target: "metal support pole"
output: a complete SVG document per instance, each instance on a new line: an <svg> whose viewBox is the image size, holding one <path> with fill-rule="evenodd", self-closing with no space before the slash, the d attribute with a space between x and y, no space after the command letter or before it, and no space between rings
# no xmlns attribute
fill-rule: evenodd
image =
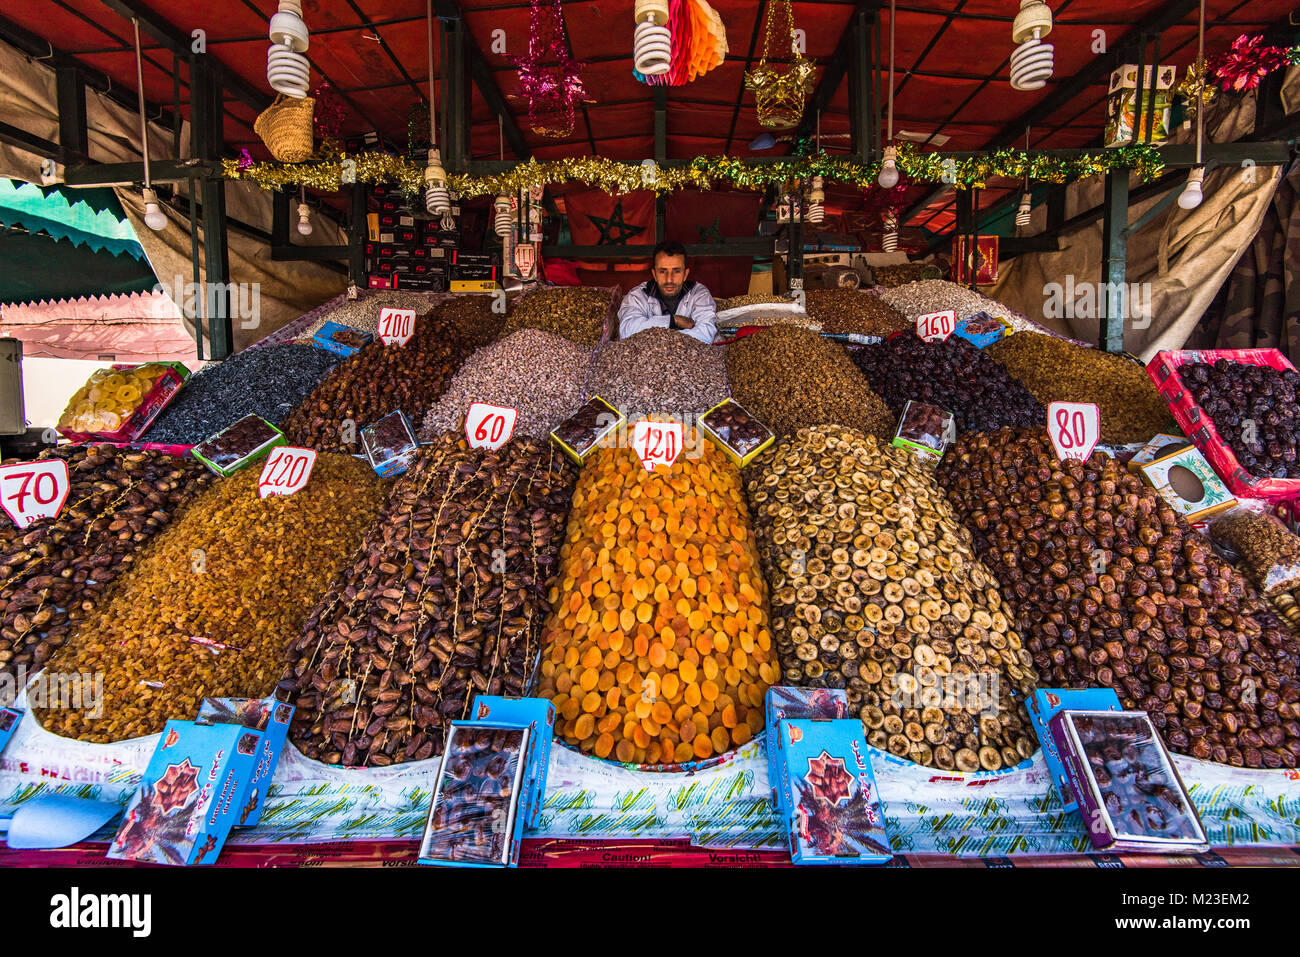
<svg viewBox="0 0 1300 957"><path fill-rule="evenodd" d="M444 166L450 172L461 172L467 169L471 154L469 141L470 125L470 82L467 27L463 19L442 20L442 77L441 138Z"/></svg>
<svg viewBox="0 0 1300 957"><path fill-rule="evenodd" d="M359 287L365 285L365 273L364 246L367 239L367 185L359 183L350 186L349 207L349 283Z"/></svg>
<svg viewBox="0 0 1300 957"><path fill-rule="evenodd" d="M81 71L75 67L59 66L56 70L57 105L59 124L59 144L66 156L88 157L88 135L87 131L85 85Z"/></svg>
<svg viewBox="0 0 1300 957"><path fill-rule="evenodd" d="M1102 276L1103 290L1126 290L1126 256L1129 189L1129 171L1121 170L1108 172L1105 177L1105 191L1103 221L1103 253ZM1109 308L1118 297L1107 294L1098 298L1108 303L1101 322L1098 346L1111 354L1124 352L1124 310Z"/></svg>
<svg viewBox="0 0 1300 957"><path fill-rule="evenodd" d="M233 351L228 240L225 204L225 180L205 176L200 185L201 221L205 270L204 300L208 318L211 360L226 359ZM207 60L194 57L191 61L191 105L195 156L216 161L223 149L222 121L224 116L221 87Z"/></svg>
<svg viewBox="0 0 1300 957"><path fill-rule="evenodd" d="M667 106L667 87L657 85L653 90L654 118L654 159L657 165L665 163L667 158L666 122ZM667 198L666 194L657 194L655 204L655 230L656 242L662 242L666 237L666 214Z"/></svg>
<svg viewBox="0 0 1300 957"><path fill-rule="evenodd" d="M874 76L869 56L870 32L866 11L859 10L854 13L850 22L852 41L849 52L848 68L849 115L851 139L851 151L861 163L868 163L875 149L872 115L874 108ZM878 11L873 11L873 17L878 17Z"/></svg>

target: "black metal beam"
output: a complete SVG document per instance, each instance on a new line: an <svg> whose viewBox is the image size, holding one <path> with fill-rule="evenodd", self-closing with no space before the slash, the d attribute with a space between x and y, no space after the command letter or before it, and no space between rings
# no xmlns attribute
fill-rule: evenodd
<svg viewBox="0 0 1300 957"><path fill-rule="evenodd" d="M317 261L321 260L344 261L350 258L351 245L332 245L300 246L291 244L282 246L276 245L271 245L272 261Z"/></svg>
<svg viewBox="0 0 1300 957"><path fill-rule="evenodd" d="M879 22L879 10L873 12L869 23L866 10L856 9L851 18L848 32L852 40L848 53L848 82L850 139L851 151L860 162L867 162L876 150L875 126L872 115L876 112L875 95L876 83L871 54L874 31Z"/></svg>
<svg viewBox="0 0 1300 957"><path fill-rule="evenodd" d="M59 121L59 141L66 155L82 156L89 160L85 84L80 70L77 66L63 65L55 68L58 117Z"/></svg>
<svg viewBox="0 0 1300 957"><path fill-rule="evenodd" d="M1105 192L1103 222L1101 281L1105 290L1125 289L1127 269L1126 257L1129 193L1129 174L1125 171L1109 171L1105 177ZM1124 317L1121 309L1107 308L1099 330L1099 347L1105 351L1118 354L1124 351Z"/></svg>
<svg viewBox="0 0 1300 957"><path fill-rule="evenodd" d="M65 172L64 183L70 187L129 185L143 182L143 162L126 162L122 163L94 164L68 168ZM155 183L179 182L194 177L206 179L221 175L219 162L198 159L154 161L150 164L151 180Z"/></svg>
<svg viewBox="0 0 1300 957"><path fill-rule="evenodd" d="M860 19L880 8L880 0L858 0L852 13L847 27L843 32L832 56L823 66L821 75L811 95L807 100L802 117L794 132L795 140L811 136L816 124L817 114L829 104L849 70L851 57L862 44L855 27Z"/></svg>
<svg viewBox="0 0 1300 957"><path fill-rule="evenodd" d="M201 225L203 245L205 294L203 298L209 336L209 357L214 360L226 359L233 351L232 304L229 287L230 279L224 179L208 176L200 180ZM209 58L190 55L191 87L192 150L195 156L214 162L223 150L223 114L222 90L215 65Z"/></svg>
<svg viewBox="0 0 1300 957"><path fill-rule="evenodd" d="M463 170L470 159L469 135L470 93L468 80L470 75L469 48L472 42L466 22L462 19L443 21L441 52L442 94L442 154L445 168L455 173Z"/></svg>
<svg viewBox="0 0 1300 957"><path fill-rule="evenodd" d="M592 259L648 259L655 246L648 244L621 246L594 245L590 246L564 245L544 246L542 252L545 257ZM692 257L718 257L741 256L769 257L773 255L774 241L770 238L748 238L744 239L725 239L720 243L684 244L688 255Z"/></svg>
<svg viewBox="0 0 1300 957"><path fill-rule="evenodd" d="M349 200L348 233L350 249L348 259L348 272L350 286L360 286L364 284L365 267L364 260L364 243L367 237L367 187L363 184L357 183L350 187Z"/></svg>

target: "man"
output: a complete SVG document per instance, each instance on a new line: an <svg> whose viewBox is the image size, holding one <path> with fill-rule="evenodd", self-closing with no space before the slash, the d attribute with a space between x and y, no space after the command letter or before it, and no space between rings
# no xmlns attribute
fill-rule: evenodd
<svg viewBox="0 0 1300 957"><path fill-rule="evenodd" d="M652 279L628 292L622 301L619 311L619 336L624 339L648 328L666 328L678 330L707 344L712 343L716 333L716 303L706 287L690 279L685 249L680 242L664 241L655 247L652 257Z"/></svg>

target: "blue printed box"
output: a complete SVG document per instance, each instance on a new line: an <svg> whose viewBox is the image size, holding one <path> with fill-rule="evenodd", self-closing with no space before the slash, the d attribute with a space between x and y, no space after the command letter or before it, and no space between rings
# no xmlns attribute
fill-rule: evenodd
<svg viewBox="0 0 1300 957"><path fill-rule="evenodd" d="M483 722L527 727L530 732L521 816L525 827L535 827L540 817L544 802L549 759L552 745L555 708L549 700L537 698L509 698L497 696L476 695L472 704L473 723Z"/></svg>
<svg viewBox="0 0 1300 957"><path fill-rule="evenodd" d="M16 731L24 712L11 708L0 708L0 753L3 753L5 746Z"/></svg>
<svg viewBox="0 0 1300 957"><path fill-rule="evenodd" d="M968 341L982 349L998 341L1011 331L1010 323L1001 317L996 317L984 312L979 312L957 323L953 334Z"/></svg>
<svg viewBox="0 0 1300 957"><path fill-rule="evenodd" d="M770 686L765 697L765 707L766 747L770 782L775 793L779 778L776 726L781 718L805 718L842 719L848 716L847 692L842 689L822 689Z"/></svg>
<svg viewBox="0 0 1300 957"><path fill-rule="evenodd" d="M258 751L258 758L236 826L254 826L259 822L266 795L274 775L295 708L272 697L258 699L240 698L204 698L195 723L206 725L221 723L239 725L259 732L262 737Z"/></svg>
<svg viewBox="0 0 1300 957"><path fill-rule="evenodd" d="M214 863L232 827L239 817L241 803L257 763L262 734L238 725L225 724L201 725L187 721L169 720L133 799L106 855L111 859L182 865Z"/></svg>
<svg viewBox="0 0 1300 957"><path fill-rule="evenodd" d="M1114 690L1106 688L1089 689L1039 689L1027 700L1027 709L1043 750L1045 762L1066 811L1076 811L1077 803L1066 770L1050 730L1050 721L1061 711L1123 711Z"/></svg>
<svg viewBox="0 0 1300 957"><path fill-rule="evenodd" d="M355 354L373 341L374 337L371 333L331 321L323 324L313 336L313 346L345 357Z"/></svg>
<svg viewBox="0 0 1300 957"><path fill-rule="evenodd" d="M788 719L777 722L780 816L787 829L792 859L795 864L870 864L887 862L892 857L882 808L859 719Z"/></svg>

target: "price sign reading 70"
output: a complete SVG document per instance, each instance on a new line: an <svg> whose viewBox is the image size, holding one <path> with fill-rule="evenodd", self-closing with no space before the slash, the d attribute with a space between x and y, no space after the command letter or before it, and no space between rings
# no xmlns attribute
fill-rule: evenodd
<svg viewBox="0 0 1300 957"><path fill-rule="evenodd" d="M54 459L41 461L16 463L0 467L0 504L18 528L26 528L38 519L57 517L66 500L70 485L67 464L63 460Z"/></svg>

